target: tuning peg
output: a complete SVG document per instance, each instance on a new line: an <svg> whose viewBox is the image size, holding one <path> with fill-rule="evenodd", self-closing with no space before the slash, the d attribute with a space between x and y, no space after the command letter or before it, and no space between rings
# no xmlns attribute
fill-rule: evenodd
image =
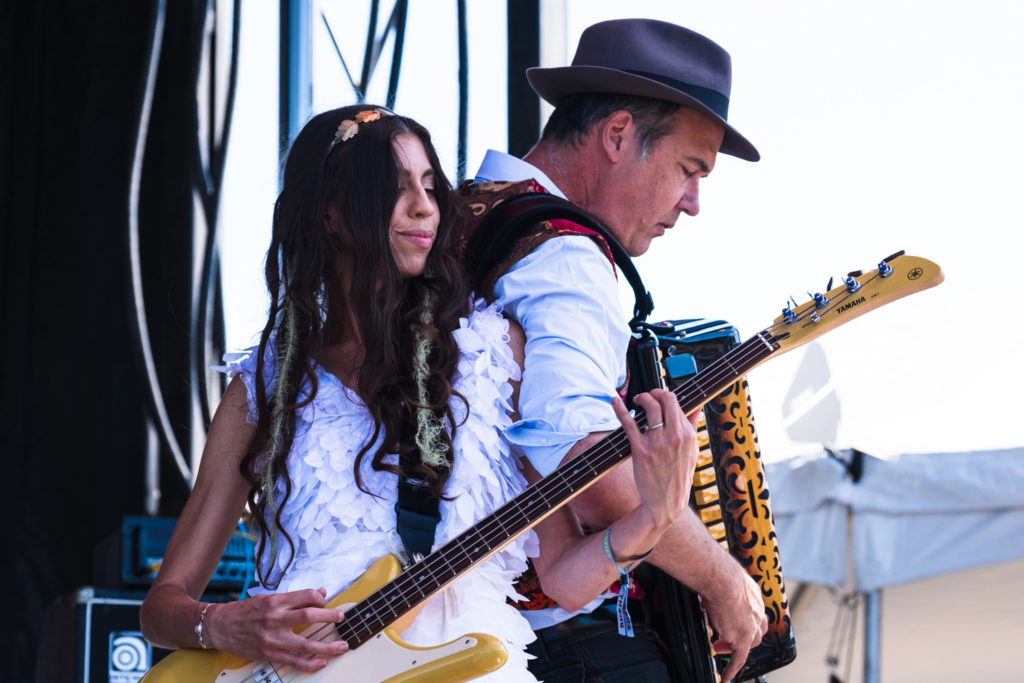
<svg viewBox="0 0 1024 683"><path fill-rule="evenodd" d="M792 323L796 321L797 317L790 304L788 301L784 309L782 309L782 316L785 322Z"/></svg>
<svg viewBox="0 0 1024 683"><path fill-rule="evenodd" d="M822 308L828 305L830 300L825 295L820 293L816 293L812 295L808 291L808 295L812 297L816 308Z"/></svg>
<svg viewBox="0 0 1024 683"><path fill-rule="evenodd" d="M827 285L825 289L827 291L831 291L831 290L833 286L834 277L830 277L830 278Z"/></svg>
<svg viewBox="0 0 1024 683"><path fill-rule="evenodd" d="M892 274L893 270L886 260L884 260L878 264L878 269L879 275L883 278L889 277Z"/></svg>
<svg viewBox="0 0 1024 683"><path fill-rule="evenodd" d="M857 291L861 288L861 284L855 277L852 273L844 278L843 281L845 285L848 292L853 293Z"/></svg>

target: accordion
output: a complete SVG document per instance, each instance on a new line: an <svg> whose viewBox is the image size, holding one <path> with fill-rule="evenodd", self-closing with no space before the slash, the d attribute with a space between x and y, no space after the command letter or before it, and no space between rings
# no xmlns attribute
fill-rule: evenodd
<svg viewBox="0 0 1024 683"><path fill-rule="evenodd" d="M762 640L751 652L736 680L753 680L794 660L796 651L769 496L755 432L746 380L742 378L704 405L698 424L699 452L690 501L712 536L741 564L760 587L770 628ZM629 358L630 383L628 396L660 386L672 390L741 341L736 329L721 321L689 319L652 323L635 323ZM724 668L723 656L713 653L714 633L695 593L651 565L640 566L638 578L652 596L648 606L652 624L667 647L674 680L712 682L719 680L718 671Z"/></svg>

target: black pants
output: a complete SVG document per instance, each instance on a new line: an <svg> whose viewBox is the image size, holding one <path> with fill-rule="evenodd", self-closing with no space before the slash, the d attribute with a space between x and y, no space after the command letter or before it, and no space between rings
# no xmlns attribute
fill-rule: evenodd
<svg viewBox="0 0 1024 683"><path fill-rule="evenodd" d="M634 614L634 638L618 635L615 614L615 607L613 603L603 606L591 614L578 616L560 624L537 631L537 640L526 648L536 658L528 664L531 673L546 683L667 683L671 681L663 649L646 623L642 614Z"/></svg>

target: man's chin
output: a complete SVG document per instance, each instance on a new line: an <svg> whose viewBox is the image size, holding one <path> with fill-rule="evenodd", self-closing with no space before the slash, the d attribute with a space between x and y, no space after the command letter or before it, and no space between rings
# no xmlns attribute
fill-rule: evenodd
<svg viewBox="0 0 1024 683"><path fill-rule="evenodd" d="M639 245L630 245L629 247L625 247L627 252L633 258L635 258L644 255L650 248L652 240L649 240Z"/></svg>

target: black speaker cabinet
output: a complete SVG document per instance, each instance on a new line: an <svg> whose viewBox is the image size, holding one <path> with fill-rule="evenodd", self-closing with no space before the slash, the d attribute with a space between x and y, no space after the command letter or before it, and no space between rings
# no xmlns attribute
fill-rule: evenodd
<svg viewBox="0 0 1024 683"><path fill-rule="evenodd" d="M84 587L53 603L47 610L37 663L36 683L135 683L157 661L170 651L153 647L143 639L139 624L139 610L144 592L120 592Z"/></svg>

